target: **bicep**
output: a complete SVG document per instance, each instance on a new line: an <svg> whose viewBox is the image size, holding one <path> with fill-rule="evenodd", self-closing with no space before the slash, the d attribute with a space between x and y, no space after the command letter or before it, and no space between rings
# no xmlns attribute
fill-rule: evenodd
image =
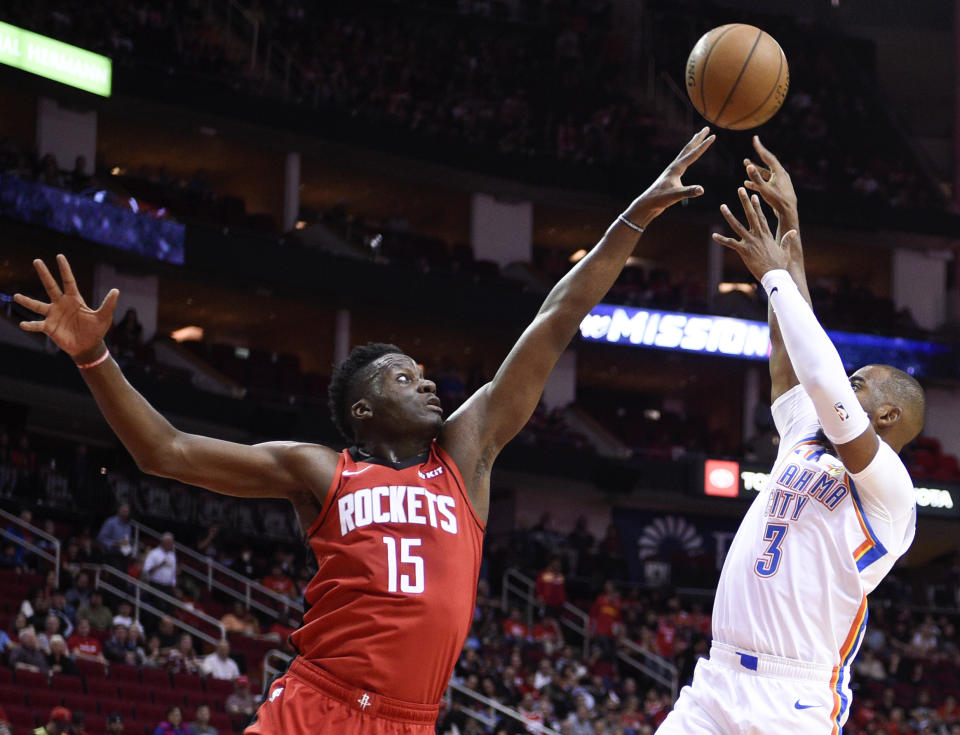
<svg viewBox="0 0 960 735"><path fill-rule="evenodd" d="M162 468L156 473L223 494L240 497L287 498L306 489L317 490L326 488L332 479L337 460L337 452L321 446L291 442L270 442L253 445L247 445L181 432L177 436Z"/></svg>

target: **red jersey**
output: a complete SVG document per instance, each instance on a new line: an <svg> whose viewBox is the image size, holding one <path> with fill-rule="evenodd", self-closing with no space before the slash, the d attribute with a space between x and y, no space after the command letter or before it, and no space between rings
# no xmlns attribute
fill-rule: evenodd
<svg viewBox="0 0 960 735"><path fill-rule="evenodd" d="M377 694L416 703L435 704L441 699L472 623L481 558L484 528L468 498L460 472L448 454L434 441L425 460L400 469L374 461L355 461L347 449L342 453L331 488L318 518L307 534L318 563L318 572L304 594L309 608L302 625L290 639L300 654L344 682Z"/></svg>

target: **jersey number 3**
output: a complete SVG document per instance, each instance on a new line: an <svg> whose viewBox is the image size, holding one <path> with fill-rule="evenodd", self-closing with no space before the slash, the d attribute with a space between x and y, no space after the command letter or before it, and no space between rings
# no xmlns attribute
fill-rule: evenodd
<svg viewBox="0 0 960 735"><path fill-rule="evenodd" d="M762 577L771 577L776 574L782 559L782 553L781 546L789 528L787 524L768 523L764 530L763 540L769 542L767 549L757 560L755 564L755 572Z"/></svg>
<svg viewBox="0 0 960 735"><path fill-rule="evenodd" d="M414 594L420 594L424 592L424 569L423 558L410 552L413 548L421 546L423 540L419 538L400 538L400 556L399 561L397 553L397 539L385 535L382 539L387 548L388 578L388 592L399 592ZM398 564L412 565L412 574L398 574Z"/></svg>

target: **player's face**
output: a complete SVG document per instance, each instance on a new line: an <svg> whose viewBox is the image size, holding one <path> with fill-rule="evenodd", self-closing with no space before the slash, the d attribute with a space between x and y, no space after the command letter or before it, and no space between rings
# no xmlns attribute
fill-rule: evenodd
<svg viewBox="0 0 960 735"><path fill-rule="evenodd" d="M860 404L873 422L876 409L880 400L880 395L875 387L884 379L883 368L872 365L868 365L854 372L850 377L850 384Z"/></svg>
<svg viewBox="0 0 960 735"><path fill-rule="evenodd" d="M433 382L425 379L419 365L409 356L398 354L390 354L380 358L376 377L373 382L376 388L373 404L375 417L381 426L390 426L405 432L428 432L434 437L443 424L443 411Z"/></svg>

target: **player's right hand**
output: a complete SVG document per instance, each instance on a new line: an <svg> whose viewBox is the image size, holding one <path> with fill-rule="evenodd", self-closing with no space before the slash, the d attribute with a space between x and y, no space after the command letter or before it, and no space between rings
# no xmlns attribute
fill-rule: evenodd
<svg viewBox="0 0 960 735"><path fill-rule="evenodd" d="M42 260L37 259L32 262L51 302L46 303L18 293L14 295L15 302L42 316L42 320L21 322L19 327L29 332L41 332L47 335L56 345L75 359L98 347L111 326L119 294L118 289L113 289L107 294L99 308L95 310L90 309L80 294L70 266L64 255L58 254L57 261L63 286L62 290Z"/></svg>
<svg viewBox="0 0 960 735"><path fill-rule="evenodd" d="M797 196L789 174L774 154L764 147L760 140L758 135L752 137L754 147L766 168L755 163L749 158L743 159L748 179L744 181L744 187L751 191L757 192L773 210L778 219L783 219L785 214L795 214L797 209Z"/></svg>

